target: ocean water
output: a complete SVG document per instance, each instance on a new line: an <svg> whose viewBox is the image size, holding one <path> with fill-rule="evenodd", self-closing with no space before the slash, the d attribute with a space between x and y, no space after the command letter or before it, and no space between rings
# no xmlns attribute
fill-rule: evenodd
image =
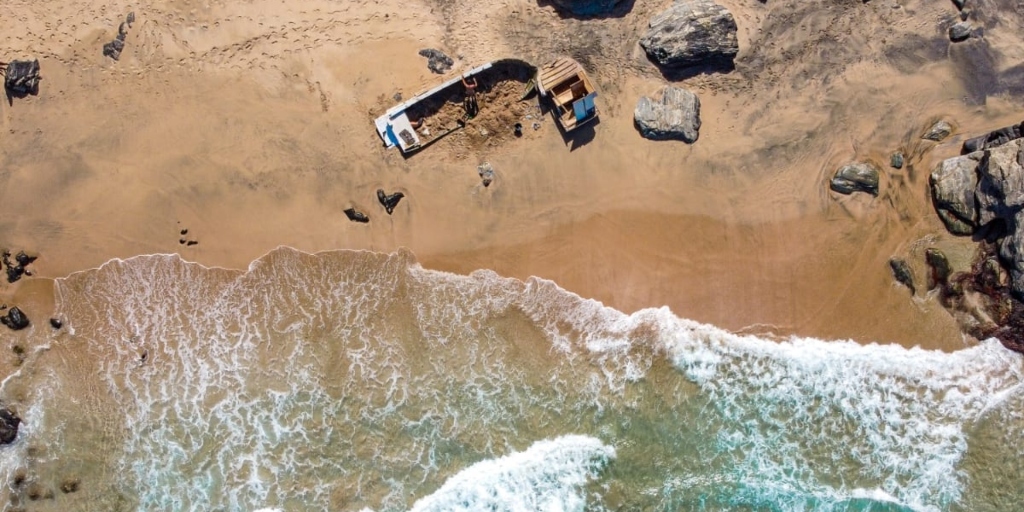
<svg viewBox="0 0 1024 512"><path fill-rule="evenodd" d="M1019 510L1024 500L1024 361L992 340L952 353L799 338L772 340L734 334L675 316L664 307L627 315L566 291L549 281L507 279L485 270L462 276L422 269L410 253L331 252L312 255L281 247L255 262L245 272L205 268L165 254L116 261L56 281L57 312L67 327L58 331L36 327L25 364L1 385L2 398L17 404L25 420L16 443L0 450L4 510L245 511L947 511ZM78 491L64 494L61 484L78 480Z"/></svg>

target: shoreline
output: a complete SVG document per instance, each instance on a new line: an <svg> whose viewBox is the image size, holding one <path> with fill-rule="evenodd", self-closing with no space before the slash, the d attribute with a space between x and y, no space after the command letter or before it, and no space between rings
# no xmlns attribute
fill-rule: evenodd
<svg viewBox="0 0 1024 512"><path fill-rule="evenodd" d="M895 255L913 255L934 242L964 253L969 243L946 235L927 197L927 176L935 162L955 153L961 138L1018 121L1021 99L994 95L983 105L971 105L955 62L937 57L910 72L886 54L886 45L870 44L863 59L831 69L829 59L806 54L788 70L785 50L764 45L757 26L777 9L726 2L740 24L741 66L736 71L671 82L638 55L634 34L660 6L643 4L621 19L567 20L527 1L475 6L459 16L495 15L474 35L444 24L432 8L400 14L395 3L354 2L322 27L331 5L314 2L302 11L286 6L267 11L324 33L319 44L309 35L271 30L268 16L247 17L222 4L186 17L172 4L141 13L120 62L107 60L90 42L101 39L103 26L61 33L49 55L33 42L6 41L23 53L41 55L44 79L40 96L18 99L3 110L0 243L40 254L33 267L38 276L60 276L138 254L175 253L203 265L241 270L271 248L285 245L307 252L341 249L389 252L407 246L424 267L464 274L483 267L520 280L533 274L624 312L668 305L676 315L736 331L895 343L949 350L965 345L950 315L924 292L915 297L893 280L885 261ZM602 111L594 140L571 148L548 117L539 131L492 149L444 153L431 149L408 159L380 147L371 121L397 91L409 97L448 76L430 74L418 49L438 46L459 57L451 74L490 57L520 54L537 62L567 50L550 40L533 49L508 31L536 34L553 31L607 35L610 47L583 48ZM631 124L634 101L669 83L690 88L700 96L705 123L696 144L646 141ZM838 166L861 158L879 162L884 192L878 198L835 196L826 183ZM918 134L940 117L954 121L958 131L943 144L922 146ZM389 217L373 199L376 188L403 191L407 197ZM897 172L884 165L889 152L901 147L913 150L906 170ZM913 0L904 9L916 20L944 10ZM493 163L498 178L490 188L481 187L475 166ZM341 212L350 205L371 215L370 225L351 224ZM842 8L847 17L874 16L873 6ZM187 228L198 246L179 246L179 230ZM857 39L890 29L875 21ZM38 18L14 17L41 26L46 16L25 5ZM913 40L910 28L899 27L894 40ZM250 49L241 44L254 34L264 34ZM808 34L796 33L793 41L813 42Z"/></svg>

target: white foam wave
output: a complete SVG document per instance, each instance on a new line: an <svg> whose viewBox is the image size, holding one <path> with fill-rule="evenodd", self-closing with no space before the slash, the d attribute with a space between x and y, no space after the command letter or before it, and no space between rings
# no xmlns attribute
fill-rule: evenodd
<svg viewBox="0 0 1024 512"><path fill-rule="evenodd" d="M530 511L559 512L582 511L587 506L583 486L596 477L609 461L615 458L615 449L592 437L570 435L548 440L538 441L525 451L511 454L495 459L481 461L459 472L434 493L419 500L411 507L411 512L473 512L483 510L498 512L525 512Z"/></svg>

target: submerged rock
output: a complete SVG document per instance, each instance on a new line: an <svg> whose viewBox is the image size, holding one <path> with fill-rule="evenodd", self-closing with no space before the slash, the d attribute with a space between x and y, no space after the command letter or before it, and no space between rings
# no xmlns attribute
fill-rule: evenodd
<svg viewBox="0 0 1024 512"><path fill-rule="evenodd" d="M953 130L952 126L947 121L940 120L933 125L926 133L922 135L922 139L940 142L949 136Z"/></svg>
<svg viewBox="0 0 1024 512"><path fill-rule="evenodd" d="M905 260L897 258L893 258L889 260L889 264L894 277L896 280L908 288L912 294L916 294L916 290L914 285L912 272L909 265Z"/></svg>
<svg viewBox="0 0 1024 512"><path fill-rule="evenodd" d="M700 112L700 102L697 95L686 89L679 87L667 86L660 91L656 100L645 96L640 98L634 112L634 122L643 137L653 140L680 140L687 143L694 143L698 138L701 125Z"/></svg>
<svg viewBox="0 0 1024 512"><path fill-rule="evenodd" d="M18 307L13 307L8 311L7 315L0 317L0 323L15 331L23 329L29 326L30 321Z"/></svg>
<svg viewBox="0 0 1024 512"><path fill-rule="evenodd" d="M649 24L649 29L640 40L640 44L651 59L663 66L682 67L713 63L732 63L739 50L737 35L737 26L732 14L724 7L715 3L711 0L679 0L667 10L653 17Z"/></svg>
<svg viewBox="0 0 1024 512"><path fill-rule="evenodd" d="M878 196L879 175L878 170L872 165L868 163L855 163L846 165L840 168L830 182L830 188L836 192L848 195L858 191L867 193Z"/></svg>
<svg viewBox="0 0 1024 512"><path fill-rule="evenodd" d="M930 185L933 201L938 214L950 232L959 235L971 235L978 224L978 217L974 192L978 182L977 170L982 153L971 153L973 154L948 159L940 163L930 176Z"/></svg>
<svg viewBox="0 0 1024 512"><path fill-rule="evenodd" d="M0 444L9 444L16 439L21 420L14 411L12 411L9 407L0 405Z"/></svg>

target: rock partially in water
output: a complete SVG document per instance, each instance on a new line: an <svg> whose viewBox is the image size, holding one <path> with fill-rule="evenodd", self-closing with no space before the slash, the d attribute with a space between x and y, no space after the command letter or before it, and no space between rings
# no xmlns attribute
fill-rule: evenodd
<svg viewBox="0 0 1024 512"><path fill-rule="evenodd" d="M6 406L0 405L0 444L11 444L16 438L21 420L11 408Z"/></svg>
<svg viewBox="0 0 1024 512"><path fill-rule="evenodd" d="M836 192L849 195L855 192L864 192L878 196L879 176L878 170L872 165L868 163L853 163L841 167L835 174L830 183L830 188Z"/></svg>
<svg viewBox="0 0 1024 512"><path fill-rule="evenodd" d="M50 322L51 327L54 329L61 329L63 324L62 321L57 318L50 318L49 322Z"/></svg>
<svg viewBox="0 0 1024 512"><path fill-rule="evenodd" d="M933 201L938 214L950 232L959 235L971 235L978 224L978 216L975 195L978 179L977 171L982 153L972 153L972 154L956 157L942 161L930 175L930 185Z"/></svg>
<svg viewBox="0 0 1024 512"><path fill-rule="evenodd" d="M1024 135L1024 123L1023 123L1002 128L977 137L970 138L964 142L961 150L961 154L967 154L997 147L1020 138Z"/></svg>
<svg viewBox="0 0 1024 512"><path fill-rule="evenodd" d="M912 294L916 294L916 291L913 279L913 275L909 265L905 260L898 258L893 258L889 260L889 264L894 277L896 280L908 288Z"/></svg>
<svg viewBox="0 0 1024 512"><path fill-rule="evenodd" d="M450 70L454 63L452 59L444 53L439 50L427 48L429 49L423 49L418 52L420 55L428 59L428 68L432 72L438 74L444 74Z"/></svg>
<svg viewBox="0 0 1024 512"><path fill-rule="evenodd" d="M926 140L930 140L940 142L948 137L953 132L953 127L947 122L943 120L940 120L933 125L921 138Z"/></svg>
<svg viewBox="0 0 1024 512"><path fill-rule="evenodd" d="M667 10L650 19L649 29L640 40L640 44L651 59L663 66L680 67L719 63L732 63L739 50L737 34L737 26L733 15L724 7L715 3L711 0L679 0Z"/></svg>
<svg viewBox="0 0 1024 512"><path fill-rule="evenodd" d="M698 138L701 125L700 112L700 101L696 94L684 88L668 86L659 91L657 99L653 99L645 96L640 98L634 112L634 121L642 136L652 140L680 140L687 143L694 143Z"/></svg>
<svg viewBox="0 0 1024 512"><path fill-rule="evenodd" d="M931 270L928 283L929 289L940 288L947 286L952 272L948 259L944 253L938 249L934 248L928 248L925 254L926 260Z"/></svg>
<svg viewBox="0 0 1024 512"><path fill-rule="evenodd" d="M29 326L30 322L27 316L17 307L13 307L8 311L7 315L0 317L0 323L1 323L11 329L17 331L25 328Z"/></svg>

